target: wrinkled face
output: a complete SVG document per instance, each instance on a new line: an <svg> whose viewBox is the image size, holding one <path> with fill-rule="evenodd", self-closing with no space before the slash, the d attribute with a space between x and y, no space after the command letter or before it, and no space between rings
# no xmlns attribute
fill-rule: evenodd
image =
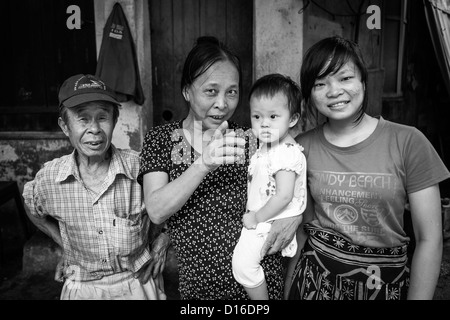
<svg viewBox="0 0 450 320"><path fill-rule="evenodd" d="M67 124L59 117L59 124L66 136L68 136L72 144L78 152L79 156L88 158L103 157L109 149L112 139L113 132L115 125L113 114L113 107L108 105L99 105L94 102L88 104L68 109L68 119Z"/></svg>
<svg viewBox="0 0 450 320"><path fill-rule="evenodd" d="M204 73L195 80L192 85L187 88L183 91L184 98L188 101L190 108L189 112L195 121L201 121L203 126L203 130L215 129L223 122L232 116L239 102L239 73L235 66L230 61L222 61L214 64Z"/></svg>
<svg viewBox="0 0 450 320"><path fill-rule="evenodd" d="M353 120L362 106L365 90L365 86L361 81L361 76L359 71L356 67L353 62L346 62L336 73L330 74L325 77L316 79L315 84L311 93L311 98L312 102L319 112L330 120Z"/></svg>
<svg viewBox="0 0 450 320"><path fill-rule="evenodd" d="M298 116L296 115L291 117L286 96L282 93L278 93L272 97L265 96L257 97L251 97L250 102L251 123L253 132L262 143L271 144L275 144L283 140L283 139L288 133L289 129L293 127L298 122Z"/></svg>

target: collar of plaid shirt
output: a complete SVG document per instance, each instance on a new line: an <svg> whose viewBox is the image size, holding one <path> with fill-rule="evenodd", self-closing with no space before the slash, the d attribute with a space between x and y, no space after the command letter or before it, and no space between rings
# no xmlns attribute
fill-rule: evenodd
<svg viewBox="0 0 450 320"><path fill-rule="evenodd" d="M135 179L136 177L132 174L131 169L127 164L123 163L123 159L118 156L117 149L112 143L110 148L112 156L109 169L107 174L113 174L114 176L118 174L123 174L130 179ZM63 166L55 180L55 182L61 182L66 180L70 176L74 176L77 180L82 181L80 176L76 158L77 158L77 151L78 150L74 149L67 162Z"/></svg>

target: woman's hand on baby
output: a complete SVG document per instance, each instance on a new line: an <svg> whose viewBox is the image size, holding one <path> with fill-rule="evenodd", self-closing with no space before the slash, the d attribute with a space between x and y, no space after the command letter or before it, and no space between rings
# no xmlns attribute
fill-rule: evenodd
<svg viewBox="0 0 450 320"><path fill-rule="evenodd" d="M303 219L302 214L297 216L291 217L274 220L269 233L263 246L261 250L261 256L270 255L275 253L281 250L287 246L292 240L296 236L296 232Z"/></svg>
<svg viewBox="0 0 450 320"><path fill-rule="evenodd" d="M202 155L202 161L206 168L210 171L217 169L220 165L227 164L232 164L238 161L245 151L245 139L237 136L235 131L226 132L229 123L225 120L215 131L212 136L211 140L204 149Z"/></svg>

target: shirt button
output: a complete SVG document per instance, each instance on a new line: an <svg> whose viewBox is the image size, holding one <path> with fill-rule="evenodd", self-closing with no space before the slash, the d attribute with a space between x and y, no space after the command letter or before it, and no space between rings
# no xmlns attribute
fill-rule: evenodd
<svg viewBox="0 0 450 320"><path fill-rule="evenodd" d="M100 229L99 234L103 234L103 231L101 230Z"/></svg>

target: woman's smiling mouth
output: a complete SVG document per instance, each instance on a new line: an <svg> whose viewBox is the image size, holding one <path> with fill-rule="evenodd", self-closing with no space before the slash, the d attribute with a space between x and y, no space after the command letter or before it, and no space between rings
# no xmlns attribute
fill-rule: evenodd
<svg viewBox="0 0 450 320"><path fill-rule="evenodd" d="M348 104L349 103L351 102L349 101L340 101L342 102L338 102L333 104L329 104L328 107L331 108L339 108L344 106Z"/></svg>
<svg viewBox="0 0 450 320"><path fill-rule="evenodd" d="M209 116L215 120L221 120L225 117L223 116L216 116L212 115L214 116Z"/></svg>

